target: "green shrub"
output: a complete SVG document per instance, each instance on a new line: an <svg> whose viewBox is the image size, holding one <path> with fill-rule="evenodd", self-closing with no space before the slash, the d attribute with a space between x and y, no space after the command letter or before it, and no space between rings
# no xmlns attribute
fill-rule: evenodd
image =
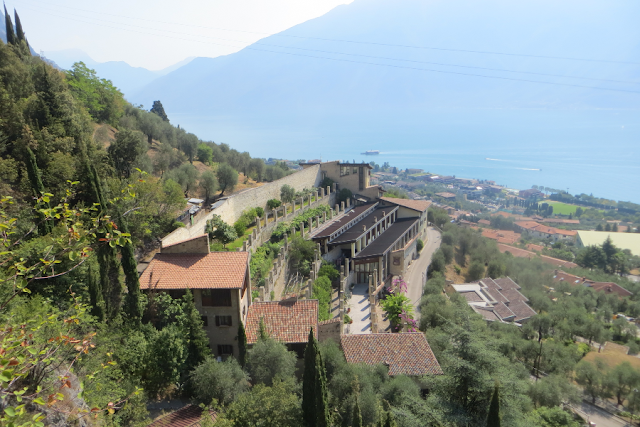
<svg viewBox="0 0 640 427"><path fill-rule="evenodd" d="M271 199L267 201L267 207L271 210L281 206L282 202L280 200L276 199Z"/></svg>
<svg viewBox="0 0 640 427"><path fill-rule="evenodd" d="M184 223L179 221L176 221L172 224L174 229L186 227Z"/></svg>
<svg viewBox="0 0 640 427"><path fill-rule="evenodd" d="M351 323L352 319L351 318L348 314L345 314L344 317L344 323L346 324Z"/></svg>
<svg viewBox="0 0 640 427"><path fill-rule="evenodd" d="M257 217L262 218L264 215L264 209L261 207L256 207L255 210Z"/></svg>
<svg viewBox="0 0 640 427"><path fill-rule="evenodd" d="M244 235L247 227L246 223L242 220L239 220L234 224L234 228L236 233L239 237Z"/></svg>
<svg viewBox="0 0 640 427"><path fill-rule="evenodd" d="M328 277L324 276L320 276L313 284L313 298L318 299L319 303L319 312L318 316L320 321L329 320L331 317L330 311L331 293L331 282Z"/></svg>
<svg viewBox="0 0 640 427"><path fill-rule="evenodd" d="M338 270L332 265L327 263L323 263L318 272L318 276L321 277L325 276L332 282L336 280L340 277L340 274Z"/></svg>
<svg viewBox="0 0 640 427"><path fill-rule="evenodd" d="M417 242L417 252L421 252L424 247L424 243L422 239L418 239Z"/></svg>

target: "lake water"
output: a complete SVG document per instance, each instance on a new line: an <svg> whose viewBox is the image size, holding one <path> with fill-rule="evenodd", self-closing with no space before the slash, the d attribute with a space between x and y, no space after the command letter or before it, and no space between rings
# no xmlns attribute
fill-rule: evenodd
<svg viewBox="0 0 640 427"><path fill-rule="evenodd" d="M640 112L633 110L497 110L440 110L340 113L313 112L289 114L261 113L245 113L226 116L170 115L171 121L204 139L227 143L239 151L249 151L252 156L269 158L374 161L381 165L386 162L399 168L420 168L430 172L467 178L489 179L512 188L522 189L537 185L567 190L572 194L591 193L595 196L640 203ZM380 150L380 156L366 156L359 154L367 150Z"/></svg>

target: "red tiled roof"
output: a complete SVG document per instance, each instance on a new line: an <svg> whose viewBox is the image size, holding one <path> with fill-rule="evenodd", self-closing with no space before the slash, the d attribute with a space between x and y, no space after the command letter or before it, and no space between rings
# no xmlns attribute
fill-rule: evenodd
<svg viewBox="0 0 640 427"><path fill-rule="evenodd" d="M363 363L371 365L380 364L388 364L390 376L403 374L411 376L432 375L441 375L442 371L423 333L419 332L412 333L386 333L341 335L341 345L348 363Z"/></svg>
<svg viewBox="0 0 640 427"><path fill-rule="evenodd" d="M538 255L536 253L515 247L504 244L498 243L498 248L500 252L504 253L509 252L515 257L527 258L532 259ZM575 263L542 255L540 255L540 259L544 262L559 267L574 268L578 266Z"/></svg>
<svg viewBox="0 0 640 427"><path fill-rule="evenodd" d="M504 295L507 299L507 300L511 302L516 301L521 301L528 302L528 298L526 297L516 289L504 289L500 291L502 295ZM511 307L511 305L508 306Z"/></svg>
<svg viewBox="0 0 640 427"><path fill-rule="evenodd" d="M199 406L193 405L188 405L178 410L162 416L153 421L148 427L199 427L202 416L202 410ZM216 413L212 411L209 411L212 421L215 421L216 417Z"/></svg>
<svg viewBox="0 0 640 427"><path fill-rule="evenodd" d="M242 289L248 270L248 252L213 252L208 254L168 254L160 253L155 255L140 278L141 289Z"/></svg>
<svg viewBox="0 0 640 427"><path fill-rule="evenodd" d="M381 200L421 212L427 211L432 202L424 200L415 200L395 198L383 197L379 199Z"/></svg>
<svg viewBox="0 0 640 427"><path fill-rule="evenodd" d="M253 344L257 342L259 329L260 319L264 322L266 330L269 336L282 343L303 343L308 341L308 336L311 326L317 339L318 331L318 300L284 300L272 302L255 302L249 308L245 327L248 344Z"/></svg>
<svg viewBox="0 0 640 427"><path fill-rule="evenodd" d="M483 219L481 219L477 222L480 224L486 225L490 225L491 224L490 221Z"/></svg>
<svg viewBox="0 0 640 427"><path fill-rule="evenodd" d="M578 276L573 275L562 271L556 270L552 280L559 282L565 282L574 286L579 285L590 287L596 291L604 292L610 294L616 294L622 297L629 297L633 295L630 291L613 282L597 282Z"/></svg>
<svg viewBox="0 0 640 427"><path fill-rule="evenodd" d="M437 196L444 198L454 198L457 196L453 193L449 192L439 192L441 193L436 193L436 197Z"/></svg>
<svg viewBox="0 0 640 427"><path fill-rule="evenodd" d="M553 234L557 234L567 236L576 236L578 231L570 230L566 230L560 229L553 227L545 226L533 221L518 221L514 224L526 230L539 232L552 235Z"/></svg>
<svg viewBox="0 0 640 427"><path fill-rule="evenodd" d="M498 241L500 243L511 244L516 243L520 239L521 235L512 231L498 230L487 229L483 229L482 236L490 239Z"/></svg>

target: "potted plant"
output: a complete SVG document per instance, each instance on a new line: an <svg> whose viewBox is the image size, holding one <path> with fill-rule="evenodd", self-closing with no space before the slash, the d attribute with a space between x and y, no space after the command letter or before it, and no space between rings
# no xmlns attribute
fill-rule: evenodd
<svg viewBox="0 0 640 427"><path fill-rule="evenodd" d="M345 314L344 319L344 323L347 324L352 324L353 322L353 321L349 315L347 314Z"/></svg>

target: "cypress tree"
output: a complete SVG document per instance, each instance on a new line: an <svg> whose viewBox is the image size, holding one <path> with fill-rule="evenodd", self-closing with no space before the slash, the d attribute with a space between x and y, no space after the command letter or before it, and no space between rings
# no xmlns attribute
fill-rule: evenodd
<svg viewBox="0 0 640 427"><path fill-rule="evenodd" d="M16 41L16 36L14 30L13 24L11 20L10 16L8 13L5 4L4 8L5 18L6 33L7 41L8 44L15 45Z"/></svg>
<svg viewBox="0 0 640 427"><path fill-rule="evenodd" d="M242 321L239 322L238 331L239 359L238 361L242 368L244 368L246 363L247 345L247 341L246 332Z"/></svg>
<svg viewBox="0 0 640 427"><path fill-rule="evenodd" d="M360 407L359 400L359 396L357 393L353 413L352 422L351 426L354 427L363 427L363 422Z"/></svg>
<svg viewBox="0 0 640 427"><path fill-rule="evenodd" d="M313 331L311 327L304 357L303 392L302 411L303 409L303 419L308 427L326 427L330 425L329 412L327 399L326 376L326 370Z"/></svg>
<svg viewBox="0 0 640 427"><path fill-rule="evenodd" d="M16 38L18 42L25 41L26 41L25 34L24 34L20 20L16 10L14 9L15 22L16 28Z"/></svg>
<svg viewBox="0 0 640 427"><path fill-rule="evenodd" d="M493 395L491 401L487 418L487 427L501 427L500 414L499 391L499 387L497 382L495 383Z"/></svg>
<svg viewBox="0 0 640 427"><path fill-rule="evenodd" d="M121 259L122 268L125 276L125 284L128 291L125 300L125 305L124 309L128 318L135 322L139 322L142 316L142 310L140 302L140 289L139 278L137 270L137 262L135 258L133 245L130 240L120 247ZM118 211L118 221L121 232L125 233L129 233L128 225L126 221Z"/></svg>
<svg viewBox="0 0 640 427"><path fill-rule="evenodd" d="M384 410L385 408L384 417L385 419L383 427L397 427L397 422L396 424L395 418L391 410L391 407L388 401L384 400Z"/></svg>
<svg viewBox="0 0 640 427"><path fill-rule="evenodd" d="M183 307L184 319L180 322L185 336L188 342L187 348L188 352L186 363L186 372L190 371L203 362L210 353L209 346L209 341L203 326L202 318L195 305L193 295L188 288L183 298Z"/></svg>
<svg viewBox="0 0 640 427"><path fill-rule="evenodd" d="M102 291L105 305L105 316L107 320L111 320L115 318L120 310L122 299L122 286L119 275L120 271L120 264L117 259L117 253L115 248L101 240L107 238L106 233L97 233L99 245L97 251L97 255L100 268L100 287ZM94 202L100 205L101 214L106 214L106 200L103 195L102 188L96 169L92 166L88 166Z"/></svg>
<svg viewBox="0 0 640 427"><path fill-rule="evenodd" d="M16 12L14 8L14 12L16 27L16 44L24 55L30 56L31 54L28 42L24 33L17 11Z"/></svg>
<svg viewBox="0 0 640 427"><path fill-rule="evenodd" d="M27 156L26 163L27 172L34 196L37 198L41 197L45 191L45 189L41 179L41 174L33 151L27 146L26 149ZM47 220L44 214L38 212L38 220L37 218L39 234L43 236L48 234L53 230L53 225L50 220ZM23 138L32 138L29 128L26 125L23 134ZM45 202L45 208L50 208L49 204Z"/></svg>
<svg viewBox="0 0 640 427"><path fill-rule="evenodd" d="M89 293L90 303L92 307L91 314L96 317L100 321L104 321L104 302L101 288L99 279L97 278L92 264L89 264L88 277L88 289Z"/></svg>

